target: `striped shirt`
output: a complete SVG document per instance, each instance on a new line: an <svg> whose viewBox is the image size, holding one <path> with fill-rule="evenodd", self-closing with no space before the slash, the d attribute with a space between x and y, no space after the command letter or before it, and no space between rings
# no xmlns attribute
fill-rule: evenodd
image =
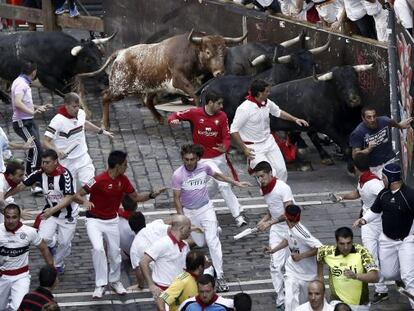
<svg viewBox="0 0 414 311"><path fill-rule="evenodd" d="M73 178L69 170L60 165L59 165L53 173L47 174L42 170L38 170L29 175L27 179L22 182L26 186L31 186L37 182L41 184L41 185L46 202L45 209L56 205L67 195L73 195L75 187ZM65 218L70 221L74 218L78 216L78 204L77 205L74 201L65 208L53 214L54 217Z"/></svg>
<svg viewBox="0 0 414 311"><path fill-rule="evenodd" d="M38 246L42 240L34 228L22 224L13 232L7 231L4 224L0 224L0 274L9 275L19 275L22 273L16 273L20 270L24 273L28 273L28 269L24 270L21 268L28 268L29 246L32 245Z"/></svg>
<svg viewBox="0 0 414 311"><path fill-rule="evenodd" d="M25 295L19 308L18 311L41 311L43 306L47 304L47 303L54 302L54 298L51 292L47 288L41 287L39 287L35 290Z"/></svg>
<svg viewBox="0 0 414 311"><path fill-rule="evenodd" d="M88 150L86 142L84 126L86 121L86 113L80 108L76 118L69 118L60 113L56 114L52 119L46 129L45 136L51 138L58 149L68 153L67 159L74 159L84 155L88 152Z"/></svg>

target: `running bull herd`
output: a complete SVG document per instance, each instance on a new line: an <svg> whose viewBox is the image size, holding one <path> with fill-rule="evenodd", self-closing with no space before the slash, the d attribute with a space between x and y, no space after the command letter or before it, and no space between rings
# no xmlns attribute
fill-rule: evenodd
<svg viewBox="0 0 414 311"><path fill-rule="evenodd" d="M329 49L330 40L320 47L308 50L303 48L305 37L303 33L293 39L277 44L253 42L236 45L246 38L247 34L237 38L231 38L193 31L168 38L158 43L136 45L115 51L103 64L104 45L116 35L101 39L78 40L62 32L24 32L0 35L0 78L10 82L18 76L21 60L29 60L37 63L39 83L60 96L70 91L74 84L74 80L85 77L105 77L107 71L109 85L103 93L103 107L102 126L109 129L109 104L131 95L141 97L154 116L161 123L164 119L154 107L158 94L180 94L183 98L190 97L197 105L210 92L220 93L224 100L224 109L231 123L238 105L242 103L252 81L256 79L262 79L273 85L269 98L285 111L309 122L310 127L305 129L280 119L271 117L271 131L306 131L317 149L323 162L332 163L329 155L322 147L317 136L317 132L325 134L337 144L345 154L349 154L348 135L360 120L355 118L355 112L363 105L358 79L358 73L372 68L373 64L339 66L326 73L316 75L317 64L315 58ZM0 99L6 102L10 101L6 92L0 91ZM287 54L295 44L300 44L301 48Z"/></svg>

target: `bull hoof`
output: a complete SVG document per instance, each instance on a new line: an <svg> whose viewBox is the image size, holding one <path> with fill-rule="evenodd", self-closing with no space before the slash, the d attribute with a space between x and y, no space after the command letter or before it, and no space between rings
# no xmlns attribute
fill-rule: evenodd
<svg viewBox="0 0 414 311"><path fill-rule="evenodd" d="M326 159L322 159L321 162L323 165L328 165L326 166L334 165L334 160L333 162L332 158L324 158Z"/></svg>
<svg viewBox="0 0 414 311"><path fill-rule="evenodd" d="M309 152L307 147L305 148L299 148L297 149L297 153L300 155L304 155L308 153Z"/></svg>

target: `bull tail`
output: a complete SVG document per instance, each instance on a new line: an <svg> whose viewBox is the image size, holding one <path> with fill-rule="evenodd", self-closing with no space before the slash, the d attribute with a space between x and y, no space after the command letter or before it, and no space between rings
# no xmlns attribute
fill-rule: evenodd
<svg viewBox="0 0 414 311"><path fill-rule="evenodd" d="M92 77L97 75L103 72L115 59L118 55L119 51L116 51L109 57L103 66L99 69L93 72L83 73L77 75L77 77Z"/></svg>

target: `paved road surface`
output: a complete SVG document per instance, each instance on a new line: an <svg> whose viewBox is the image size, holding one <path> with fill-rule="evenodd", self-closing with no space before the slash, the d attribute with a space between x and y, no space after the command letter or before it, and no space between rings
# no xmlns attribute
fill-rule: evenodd
<svg viewBox="0 0 414 311"><path fill-rule="evenodd" d="M90 152L98 172L105 170L105 161L111 149L123 149L129 153L129 166L127 174L134 183L138 191L146 191L163 186L168 186L174 169L181 165L179 146L191 140L188 124L172 128L155 122L146 108L138 107L136 100L128 99L113 105L111 109L111 126L116 138L111 142L105 137L88 134L87 138ZM315 236L325 243L334 243L333 231L340 226L350 226L359 213L360 205L359 201L334 203L328 201L327 192L352 189L354 180L346 174L344 163L337 161L335 166L321 166L314 150L306 158L312 161L314 171L305 172L289 170L289 182L297 200L303 207L303 222ZM220 197L216 197L215 206L218 210L218 218L223 231L221 236L223 247L225 276L230 283L231 292L224 295L231 296L242 290L251 294L254 301L254 310L275 310L274 296L269 271L269 259L262 251L268 239L267 233L259 234L234 242L233 236L241 231L234 224L231 216ZM131 291L123 298L107 292L102 300L92 300L91 295L94 288L94 275L91 258L90 245L86 232L83 218L80 218L73 244L72 253L66 263L66 272L55 291L57 299L63 310L155 310L151 296L146 289L141 292ZM254 225L265 212L265 205L256 186L241 191L236 189L237 195L246 209L250 224ZM141 204L139 209L146 213L149 220L166 216L174 211L172 207L172 192L146 204ZM395 285L390 285L390 300L372 308L372 310L410 310L407 299L396 292ZM42 209L43 198L35 198L26 192L17 197L17 202L28 208ZM4 122L11 119L10 107L0 103L2 114L0 124L15 141L19 139L12 130L10 122ZM38 251L32 250L31 258L32 287L37 286L37 274L39 266L43 264ZM235 152L232 156L242 180L255 181L245 173L245 160ZM94 113L94 122L100 118L99 94L91 92L88 96L88 100ZM127 261L124 261L122 279L125 286L132 286L135 282ZM48 92L34 90L33 95L37 103L47 103L51 98ZM54 114L49 112L41 116L38 120L42 134L47 123ZM356 241L360 241L360 230L355 230ZM54 96L54 105L60 101ZM17 151L16 155L23 155Z"/></svg>

